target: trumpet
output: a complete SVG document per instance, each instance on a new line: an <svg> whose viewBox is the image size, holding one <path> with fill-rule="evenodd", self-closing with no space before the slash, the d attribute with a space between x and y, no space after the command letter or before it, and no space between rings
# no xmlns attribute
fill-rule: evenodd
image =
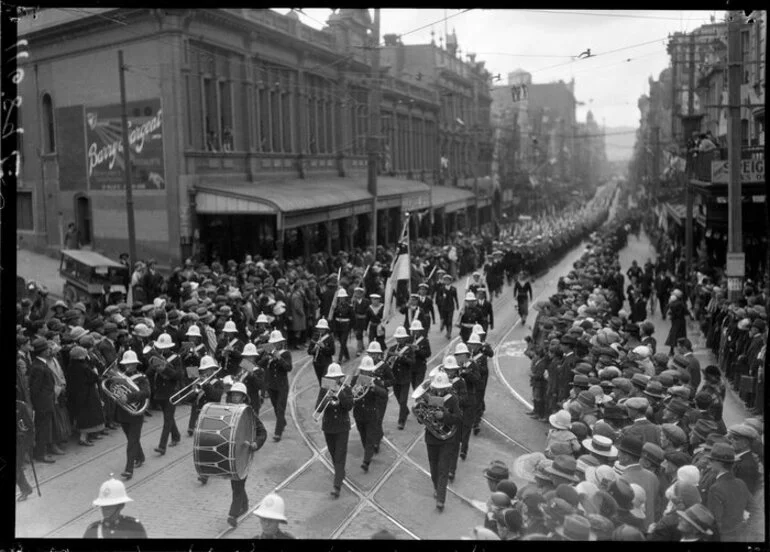
<svg viewBox="0 0 770 552"><path fill-rule="evenodd" d="M328 388L327 392L316 408L312 416L315 422L319 422L322 418L327 407L333 402L337 401L342 390L349 385L352 376L347 376L343 382L338 386ZM326 382L323 382L324 385Z"/></svg>
<svg viewBox="0 0 770 552"><path fill-rule="evenodd" d="M149 399L145 399L143 402L137 401L130 403L125 400L129 393L141 390L139 386L129 377L118 370L114 362L105 372L101 382L101 386L104 392L115 401L117 405L130 414L135 415L142 415L149 405Z"/></svg>
<svg viewBox="0 0 770 552"><path fill-rule="evenodd" d="M324 342L329 336L331 334L327 333L319 338L317 341L314 341L313 346L315 347L313 360L316 362L321 351L321 346Z"/></svg>
<svg viewBox="0 0 770 552"><path fill-rule="evenodd" d="M202 379L200 377L181 389L170 397L169 401L174 407L199 391L201 387L214 379L224 368L219 367L218 370L207 377Z"/></svg>

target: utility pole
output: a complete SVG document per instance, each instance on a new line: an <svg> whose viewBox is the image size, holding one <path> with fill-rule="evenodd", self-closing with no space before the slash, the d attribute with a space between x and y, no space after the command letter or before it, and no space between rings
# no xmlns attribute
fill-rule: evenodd
<svg viewBox="0 0 770 552"><path fill-rule="evenodd" d="M380 38L380 8L374 8L374 26L372 38L372 57L371 68L372 82L369 94L369 127L368 162L368 190L372 197L371 235L373 252L377 247L377 228L378 224L377 209L378 197L377 174L380 152L380 122L381 87L380 62L381 51L379 46Z"/></svg>
<svg viewBox="0 0 770 552"><path fill-rule="evenodd" d="M129 136L126 102L125 81L124 73L125 69L123 54L123 50L118 51L121 106L122 132L122 137L126 202L128 228L129 248L129 252L131 267L137 261L136 246L132 183Z"/></svg>
<svg viewBox="0 0 770 552"><path fill-rule="evenodd" d="M684 289L685 297L689 295L689 277L692 265L693 237L693 217L692 213L694 200L689 177L685 183L685 204L686 210L685 217L685 291ZM689 37L688 97L688 116L692 116L694 109L695 65L695 37L692 32ZM682 138L687 141L687 136Z"/></svg>
<svg viewBox="0 0 770 552"><path fill-rule="evenodd" d="M741 35L742 11L730 11L728 26L728 130L728 247L727 258L728 296L731 301L737 301L742 291L745 272L745 259L742 247L742 198L740 165L741 161L741 148L740 89L742 80Z"/></svg>

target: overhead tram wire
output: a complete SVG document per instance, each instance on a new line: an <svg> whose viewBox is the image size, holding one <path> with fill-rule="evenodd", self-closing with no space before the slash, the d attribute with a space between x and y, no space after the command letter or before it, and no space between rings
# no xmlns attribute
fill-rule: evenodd
<svg viewBox="0 0 770 552"><path fill-rule="evenodd" d="M564 10L548 10L526 9L519 10L521 11L533 13L540 13L554 15L580 15L585 16L608 17L655 20L682 21L683 19L679 17L659 17L650 15L636 14L601 13L593 12L570 11ZM697 18L686 18L685 21L707 21L708 17L699 17Z"/></svg>
<svg viewBox="0 0 770 552"><path fill-rule="evenodd" d="M464 9L458 13L446 16L435 22L425 25L416 28L403 33L399 34L399 38L403 38L405 36L433 26L448 21L448 20L463 14L473 10L473 8L468 9Z"/></svg>

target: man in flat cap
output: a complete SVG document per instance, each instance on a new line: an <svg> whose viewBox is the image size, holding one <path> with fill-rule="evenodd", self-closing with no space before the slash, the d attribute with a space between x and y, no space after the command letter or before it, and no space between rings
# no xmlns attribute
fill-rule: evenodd
<svg viewBox="0 0 770 552"><path fill-rule="evenodd" d="M628 417L633 422L623 430L623 435L626 436L632 435L640 439L643 443L652 442L660 447L660 430L659 426L651 422L646 416L649 405L648 399L643 397L631 397L625 401L624 405L628 413Z"/></svg>

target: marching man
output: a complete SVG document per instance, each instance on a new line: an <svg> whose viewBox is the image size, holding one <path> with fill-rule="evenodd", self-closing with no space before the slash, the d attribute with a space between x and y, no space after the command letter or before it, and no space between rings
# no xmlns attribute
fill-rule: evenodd
<svg viewBox="0 0 770 552"><path fill-rule="evenodd" d="M456 441L458 436L456 431L450 439L442 440L435 436L430 429L426 426L425 437L426 445L437 508L441 513L445 506L447 484L449 471L453 455L456 455ZM432 379L427 395L444 398L443 406L436 413L436 418L446 426L456 426L461 423L461 414L457 397L451 393L452 386L445 372L439 371Z"/></svg>
<svg viewBox="0 0 770 552"><path fill-rule="evenodd" d="M388 388L392 387L394 383L394 378L393 373L390 367L384 360L384 354L378 341L374 341L369 344L367 354L371 357L374 364L374 374L376 381L380 382L381 386L385 388L386 393L382 394L377 394L376 400L377 416L377 437L374 443L374 453L378 454L381 441L384 435L383 428L383 422L389 398Z"/></svg>
<svg viewBox="0 0 770 552"><path fill-rule="evenodd" d="M468 341L474 325L480 322L481 314L477 307L477 300L476 295L471 291L467 291L465 298L465 306L460 318L460 333L461 339L464 343Z"/></svg>
<svg viewBox="0 0 770 552"><path fill-rule="evenodd" d="M354 401L353 415L361 440L364 451L364 456L361 468L367 473L372 458L379 441L381 429L381 422L378 415L378 401L382 396L387 402L388 392L381 378L376 377L374 362L370 356L366 355L362 357L359 369L360 374L374 378L372 387L360 398ZM375 346L379 344L374 342Z"/></svg>
<svg viewBox="0 0 770 552"><path fill-rule="evenodd" d="M313 367L320 387L322 378L328 369L328 366L332 363L335 352L335 347L334 340L330 333L328 322L323 317L316 323L315 328L318 332L318 337L315 341L311 341L307 351L313 358Z"/></svg>
<svg viewBox="0 0 770 552"><path fill-rule="evenodd" d="M288 374L292 369L292 359L290 351L285 349L285 339L279 330L273 330L268 342L273 348L270 354L266 355L267 365L265 372L265 385L276 415L276 424L273 439L276 442L280 441L286 425L285 411L287 404L289 387Z"/></svg>
<svg viewBox="0 0 770 552"><path fill-rule="evenodd" d="M407 404L411 379L411 370L415 360L415 355L413 347L409 343L409 336L403 326L399 326L394 333L394 337L397 343L388 349L386 361L392 368L394 380L393 386L393 390L399 406L398 426L399 430L403 430L405 426L409 411Z"/></svg>
<svg viewBox="0 0 770 552"><path fill-rule="evenodd" d="M376 340L382 349L386 349L385 338L385 329L382 320L384 310L384 306L381 301L381 295L374 293L369 296L371 303L367 310L367 316L368 338L370 343Z"/></svg>
<svg viewBox="0 0 770 552"><path fill-rule="evenodd" d="M480 431L480 422L485 410L485 404L484 399L489 375L488 360L495 354L490 345L485 341L486 333L481 325L478 324L473 327L473 332L467 344L471 353L471 359L478 368L479 372L480 380L476 388L476 413L473 426L473 431L474 435L478 435ZM477 339L473 339L473 334L477 334Z"/></svg>
<svg viewBox="0 0 770 552"><path fill-rule="evenodd" d="M154 350L150 354L148 361L149 367L146 373L148 379L154 382L154 398L160 404L163 414L163 426L160 436L159 445L153 450L161 455L165 455L169 436L171 440L170 446L175 446L179 443L181 436L175 421L175 407L169 400L177 390L182 376L181 361L178 356L170 353L175 345L168 333L162 333L154 343Z"/></svg>
<svg viewBox="0 0 770 552"><path fill-rule="evenodd" d="M354 290L354 296L351 303L354 317L353 327L357 344L356 347L356 356L360 356L364 351L364 342L363 340L364 332L367 328L368 312L369 302L364 296L364 287L356 287Z"/></svg>
<svg viewBox="0 0 770 552"><path fill-rule="evenodd" d="M435 303L438 308L441 321L440 331L445 329L447 339L451 339L453 313L455 309L459 309L457 290L455 286L451 285L452 276L446 273L442 278L443 284L435 291Z"/></svg>
<svg viewBox="0 0 770 552"><path fill-rule="evenodd" d="M410 326L410 330L415 356L415 360L411 370L411 387L413 391L417 389L424 380L428 361L431 356L431 348L428 338L425 334L427 333L420 320L414 320Z"/></svg>
<svg viewBox="0 0 770 552"><path fill-rule="evenodd" d="M121 476L126 480L130 480L133 476L133 469L142 465L145 459L140 440L142 427L144 420L144 413L133 415L118 406L115 416L116 420L120 424L127 438L126 461L126 466ZM126 375L137 385L138 390L131 390L123 399L123 403L143 402L150 398L150 389L149 382L144 374L136 372L140 363L134 351L130 349L124 353L119 365Z"/></svg>
<svg viewBox="0 0 770 552"><path fill-rule="evenodd" d="M350 428L351 427L349 413L353 406L353 396L350 387L343 383L345 376L339 364L331 363L325 377L335 380L340 390L331 395L330 402L323 412L322 427L327 445L334 467L334 481L331 495L335 498L339 497L345 474L345 468ZM321 387L316 405L316 409L330 391Z"/></svg>

